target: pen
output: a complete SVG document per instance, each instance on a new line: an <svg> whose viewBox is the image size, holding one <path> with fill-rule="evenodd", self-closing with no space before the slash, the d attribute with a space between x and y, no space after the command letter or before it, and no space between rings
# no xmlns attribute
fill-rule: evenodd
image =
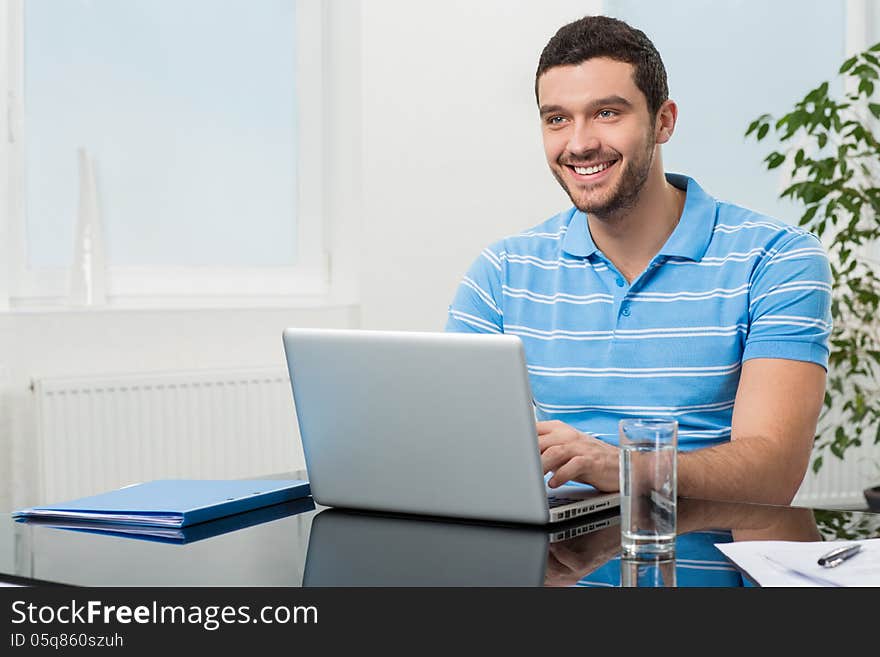
<svg viewBox="0 0 880 657"><path fill-rule="evenodd" d="M836 567L859 552L862 546L857 544L838 548L824 555L818 559L818 564L823 567L830 568Z"/></svg>

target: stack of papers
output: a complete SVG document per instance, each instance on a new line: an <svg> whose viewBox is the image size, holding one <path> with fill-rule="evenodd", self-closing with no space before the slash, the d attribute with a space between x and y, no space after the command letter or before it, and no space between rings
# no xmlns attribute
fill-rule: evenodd
<svg viewBox="0 0 880 657"><path fill-rule="evenodd" d="M717 548L759 585L767 587L855 586L860 587L880 586L880 538L853 541L811 542L776 541L748 541L716 544ZM859 544L862 550L836 567L830 568L819 566L818 559L836 547Z"/></svg>
<svg viewBox="0 0 880 657"><path fill-rule="evenodd" d="M310 496L309 482L304 480L178 480L166 479L132 485L105 493L51 505L28 508L13 512L13 518L37 518L57 520L75 520L126 525L179 528L291 500Z"/></svg>

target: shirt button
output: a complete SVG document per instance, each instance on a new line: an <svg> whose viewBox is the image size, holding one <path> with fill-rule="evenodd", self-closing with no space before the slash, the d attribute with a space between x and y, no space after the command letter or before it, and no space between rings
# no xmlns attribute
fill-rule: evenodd
<svg viewBox="0 0 880 657"><path fill-rule="evenodd" d="M625 282L623 278L622 277L618 277L616 280L616 283L618 287L623 287L625 284Z"/></svg>
<svg viewBox="0 0 880 657"><path fill-rule="evenodd" d="M621 311L622 315L627 317L631 315L630 307L628 306L624 306Z"/></svg>

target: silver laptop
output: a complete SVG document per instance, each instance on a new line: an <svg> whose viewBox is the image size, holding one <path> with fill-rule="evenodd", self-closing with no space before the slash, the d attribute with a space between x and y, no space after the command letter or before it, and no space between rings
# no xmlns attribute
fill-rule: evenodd
<svg viewBox="0 0 880 657"><path fill-rule="evenodd" d="M302 584L307 587L350 586L541 586L545 583L549 546L619 525L620 516L613 510L545 528L531 525L487 523L400 515L392 516L338 509L322 510L312 518ZM583 551L584 545L579 541L577 550Z"/></svg>
<svg viewBox="0 0 880 657"><path fill-rule="evenodd" d="M534 524L559 522L619 505L619 493L602 493L589 486L570 484L550 491L543 475L523 346L518 336L454 333L288 328L282 334L312 496L319 505L367 510Z"/></svg>

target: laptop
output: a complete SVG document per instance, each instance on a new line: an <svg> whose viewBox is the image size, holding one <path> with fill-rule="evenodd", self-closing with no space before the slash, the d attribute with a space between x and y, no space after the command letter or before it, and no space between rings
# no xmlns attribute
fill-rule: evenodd
<svg viewBox="0 0 880 657"><path fill-rule="evenodd" d="M549 524L619 506L619 493L603 493L589 486L571 483L552 490L546 487L537 440L534 411L522 341L512 335L334 329L287 328L282 335L312 497L320 506L531 524Z"/></svg>
<svg viewBox="0 0 880 657"><path fill-rule="evenodd" d="M312 518L302 584L306 587L364 586L539 586L545 585L549 546L619 525L620 517L614 509L549 527L519 524L492 524L418 516L384 515L332 508L323 510ZM579 552L585 548L579 541Z"/></svg>

